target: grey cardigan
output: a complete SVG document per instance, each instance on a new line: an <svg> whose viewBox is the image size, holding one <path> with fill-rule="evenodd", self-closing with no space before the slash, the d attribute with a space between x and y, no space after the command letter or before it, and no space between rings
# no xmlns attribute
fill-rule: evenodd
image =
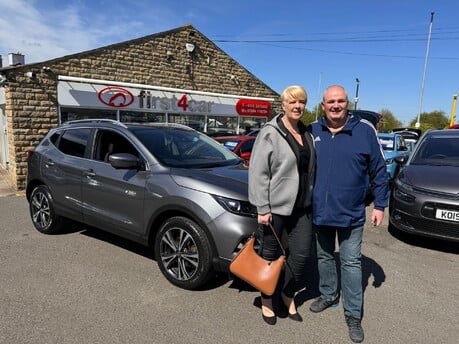
<svg viewBox="0 0 459 344"><path fill-rule="evenodd" d="M292 213L298 192L299 184L299 175L297 158L287 140L287 132L283 131L277 122L280 114L266 124L257 136L251 155L249 171L249 200L257 209L258 214L262 215L271 212L280 215L288 216ZM299 125L304 133L303 136L303 144L308 145L311 153L310 156L308 176L307 195L308 204L311 204L311 200L315 169L315 156L314 145L312 137L305 129L304 125L300 121Z"/></svg>

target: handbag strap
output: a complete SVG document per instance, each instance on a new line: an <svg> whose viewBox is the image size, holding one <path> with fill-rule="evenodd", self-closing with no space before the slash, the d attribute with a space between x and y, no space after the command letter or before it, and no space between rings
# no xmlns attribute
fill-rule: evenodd
<svg viewBox="0 0 459 344"><path fill-rule="evenodd" d="M268 225L272 231L282 251L283 256L287 257L286 256L286 252L276 232L271 223L268 223ZM287 266L293 274L293 270L294 271L291 267L287 259L286 258L285 262Z"/></svg>
<svg viewBox="0 0 459 344"><path fill-rule="evenodd" d="M272 231L282 251L282 253L285 257L286 256L286 252L276 232L271 223L268 223L268 225Z"/></svg>

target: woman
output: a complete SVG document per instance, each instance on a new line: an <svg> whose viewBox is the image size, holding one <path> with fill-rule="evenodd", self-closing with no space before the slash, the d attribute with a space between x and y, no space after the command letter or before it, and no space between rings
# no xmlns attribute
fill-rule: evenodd
<svg viewBox="0 0 459 344"><path fill-rule="evenodd" d="M251 156L249 172L249 201L257 208L258 216L258 224L263 225L263 237L261 241L261 254L265 259L272 260L276 259L282 253L271 229L266 225L270 223L280 238L285 231L288 235L288 250L287 265L279 305L285 305L288 311L289 318L298 321L302 321L302 317L297 311L294 300L294 296L311 254L312 231L311 214L311 197L315 167L315 157L313 141L305 126L300 120L303 114L307 100L307 94L304 88L300 86L289 86L281 94L282 109L284 113L275 117L264 126L258 135ZM271 325L276 324L276 315L273 309L272 297L262 294L262 316L265 322Z"/></svg>

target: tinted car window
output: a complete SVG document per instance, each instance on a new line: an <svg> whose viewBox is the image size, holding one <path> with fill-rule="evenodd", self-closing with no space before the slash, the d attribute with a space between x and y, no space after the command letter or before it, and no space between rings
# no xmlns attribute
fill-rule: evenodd
<svg viewBox="0 0 459 344"><path fill-rule="evenodd" d="M94 151L95 155L94 159L100 161L109 162L109 155L117 153L129 153L139 158L140 155L136 148L125 138L121 135L113 131L109 130L98 130L96 138L95 150Z"/></svg>
<svg viewBox="0 0 459 344"><path fill-rule="evenodd" d="M61 132L57 132L53 134L50 138L51 143L54 143L52 144L57 145L57 141L61 134Z"/></svg>
<svg viewBox="0 0 459 344"><path fill-rule="evenodd" d="M250 140L248 141L247 141L242 145L240 149L240 153L249 152L251 152L254 144L255 140Z"/></svg>
<svg viewBox="0 0 459 344"><path fill-rule="evenodd" d="M70 130L66 130L63 134L59 142L58 149L65 154L66 154L78 157L84 157L84 155L91 129L72 129Z"/></svg>

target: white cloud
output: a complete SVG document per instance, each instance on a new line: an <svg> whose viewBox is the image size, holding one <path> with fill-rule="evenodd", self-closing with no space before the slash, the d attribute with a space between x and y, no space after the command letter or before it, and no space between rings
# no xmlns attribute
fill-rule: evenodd
<svg viewBox="0 0 459 344"><path fill-rule="evenodd" d="M173 11L151 1L116 2L76 1L70 4L59 1L47 0L36 1L14 0L0 0L0 11L2 15L0 19L0 54L4 56L4 67L6 63L6 54L18 52L25 55L25 63L39 62L136 38L174 28L175 23L179 22L176 26L182 25Z"/></svg>

